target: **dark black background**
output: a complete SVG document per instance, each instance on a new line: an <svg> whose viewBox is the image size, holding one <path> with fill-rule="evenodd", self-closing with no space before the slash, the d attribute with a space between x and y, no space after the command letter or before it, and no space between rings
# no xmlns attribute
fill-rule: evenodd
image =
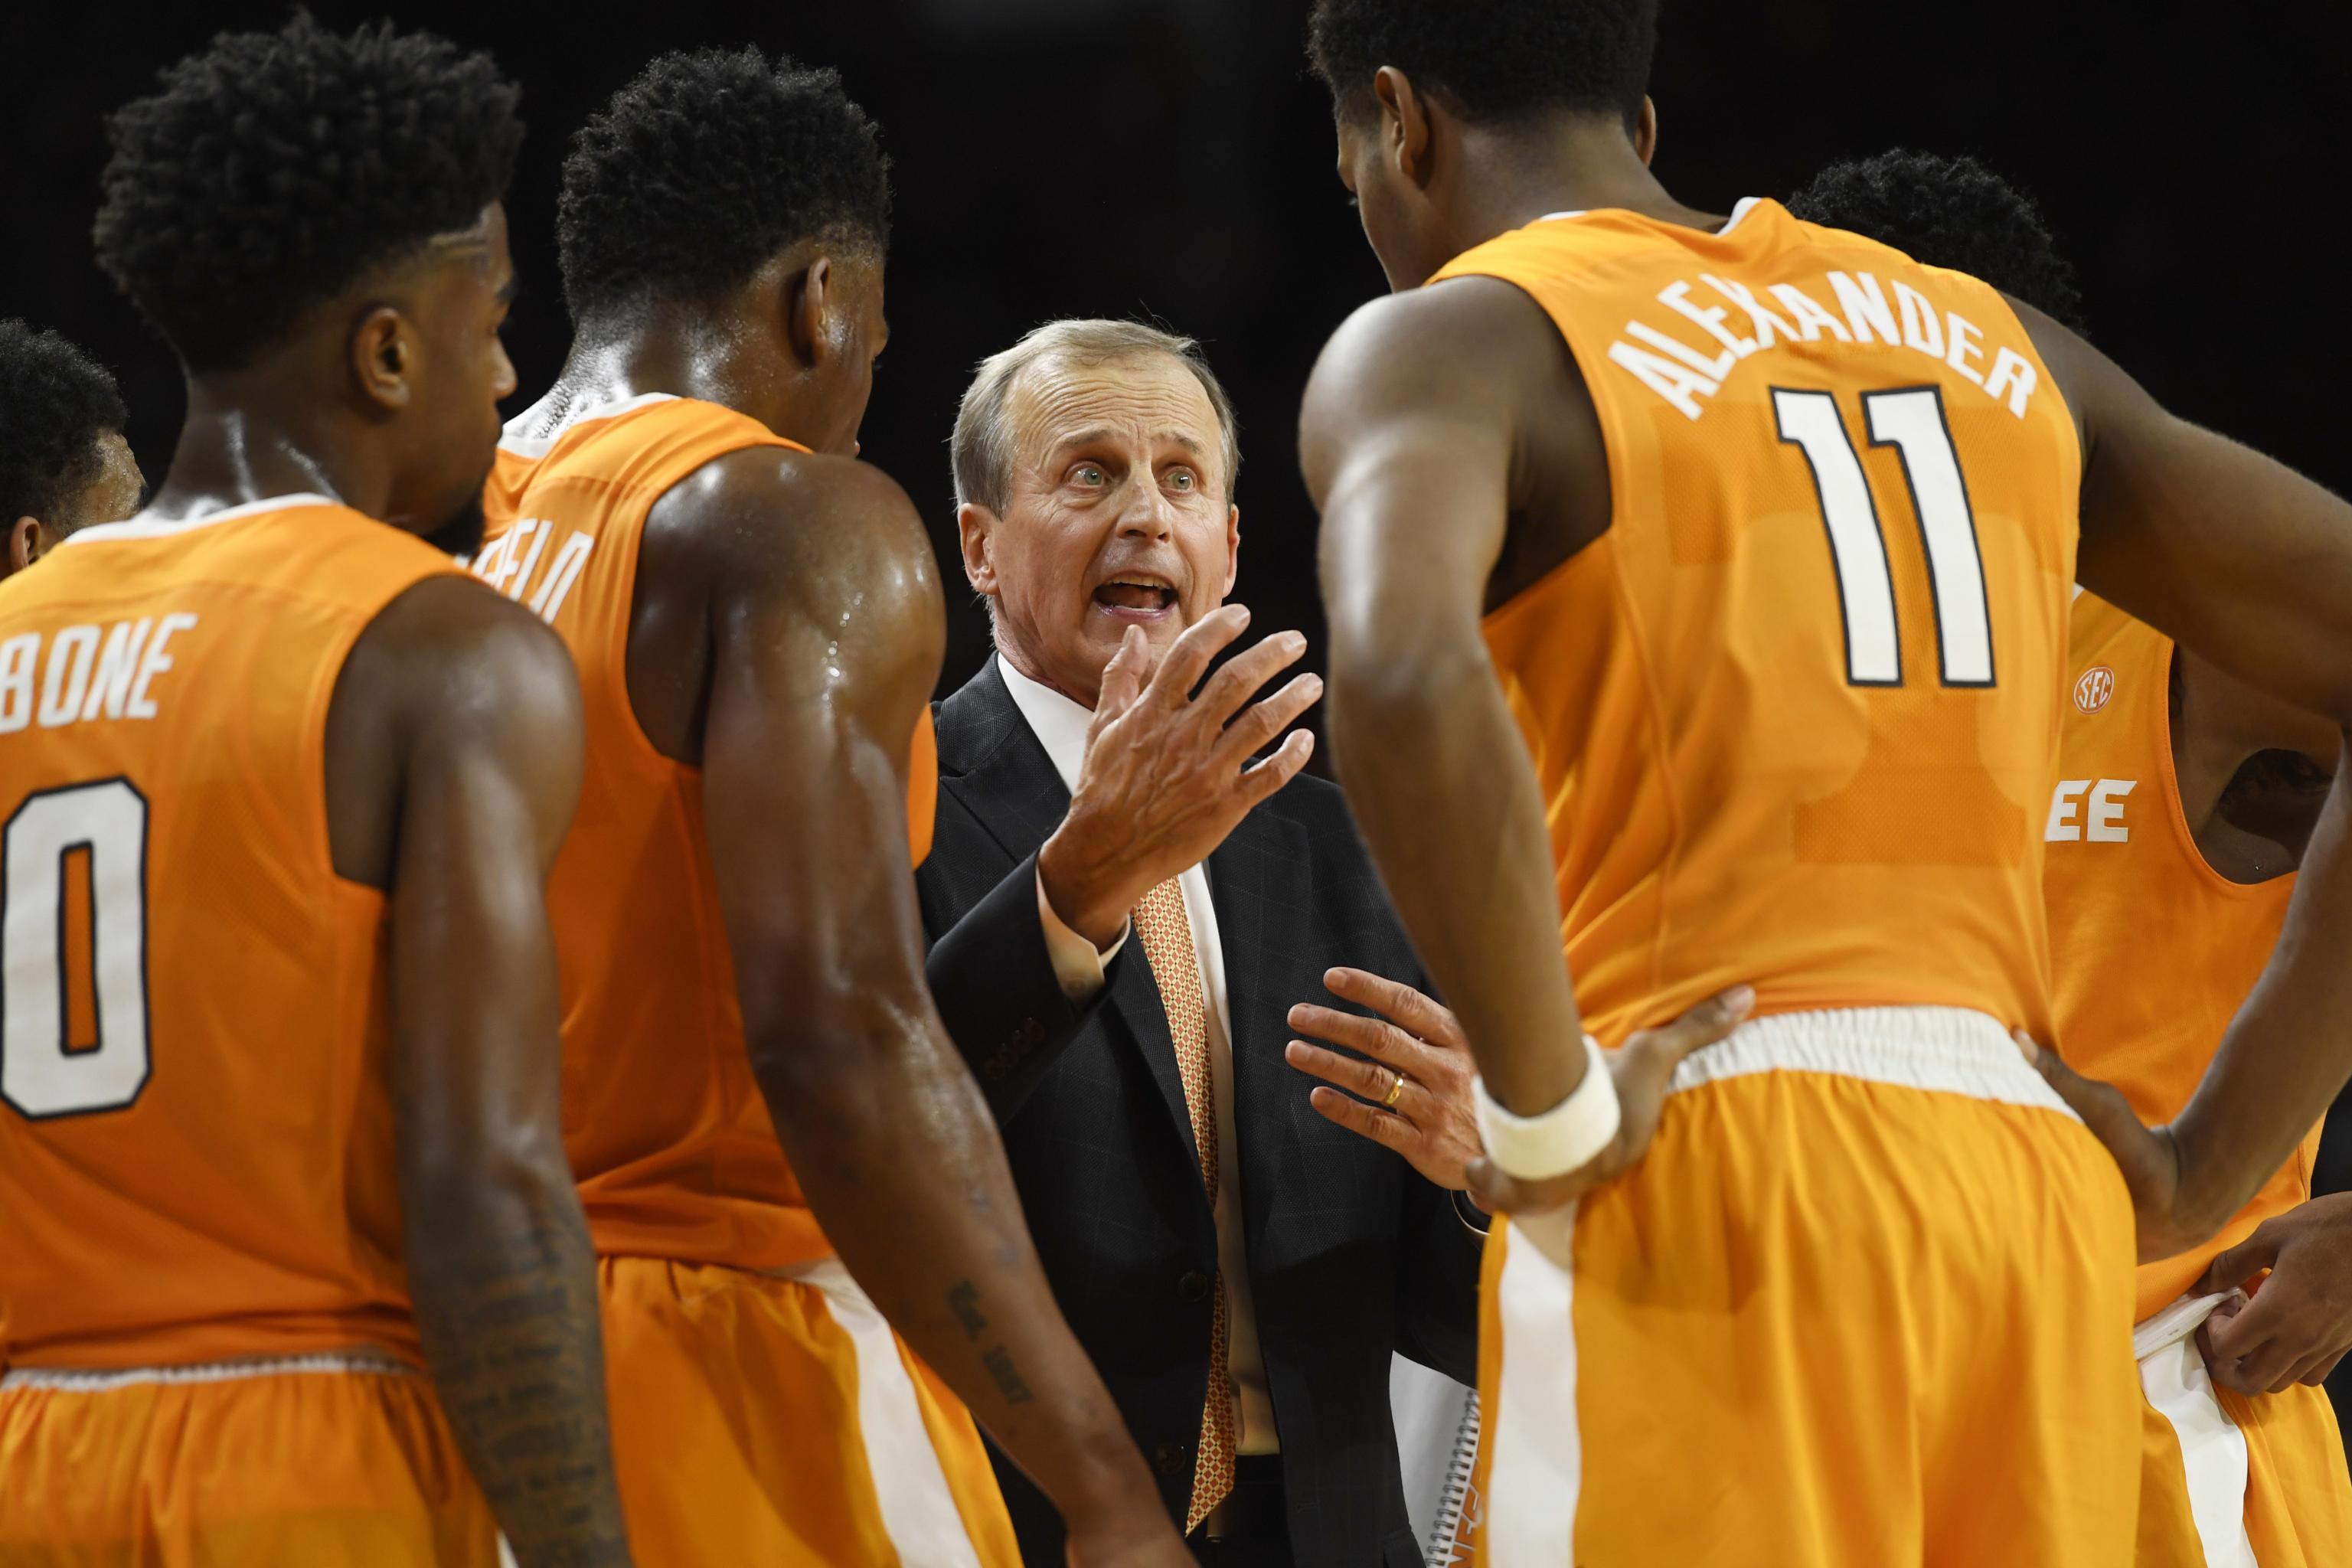
<svg viewBox="0 0 2352 1568"><path fill-rule="evenodd" d="M1237 400L1244 436L1242 596L1261 627L1320 628L1312 574L1314 524L1297 472L1293 435L1299 387L1328 330L1383 284L1332 173L1328 106L1303 65L1304 0L852 0L851 4L455 5L402 0L388 14L489 49L523 86L530 136L510 205L525 291L509 335L527 403L552 376L567 340L551 230L556 174L568 132L655 51L698 44L754 42L836 67L880 122L897 170L898 224L888 284L893 335L864 433L866 455L904 482L929 520L951 584L959 583L944 440L971 363L1054 315L1150 313L1203 340ZM1664 125L1658 171L1682 199L1720 212L1744 194L1784 195L1826 161L1900 144L1979 155L2037 195L2083 271L2095 336L2168 402L2346 488L2352 473L2339 426L2347 350L2343 110L2352 81L2352 6L2020 5L1986 0L1669 0L1654 89ZM90 262L87 236L103 152L101 115L221 26L275 26L280 4L8 5L0 27L0 311L65 331L119 372L133 406L132 441L152 479L166 462L181 405L174 366ZM959 593L945 682L959 684L985 651L985 617ZM338 25L387 15L384 4L317 0L315 13Z"/></svg>
<svg viewBox="0 0 2352 1568"><path fill-rule="evenodd" d="M1328 105L1303 66L1304 0L853 0L848 4L455 5L316 2L315 13L340 25L387 15L489 49L523 86L530 134L510 205L525 291L509 335L527 403L555 372L567 339L551 233L556 173L568 132L656 51L750 41L835 67L881 123L896 168L898 216L888 283L893 337L864 432L866 456L901 479L927 513L950 584L960 583L944 441L971 365L1038 321L1059 315L1148 313L1203 340L1240 408L1244 444L1242 597L1263 629L1320 629L1312 570L1314 525L1297 471L1292 437L1300 385L1328 330L1383 284L1332 173ZM1979 0L1669 0L1654 89L1664 125L1657 170L1680 198L1721 212L1744 194L1785 195L1825 162L1898 145L1979 155L2039 196L2082 274L2095 336L2164 400L2346 489L2352 474L2342 423L2352 351L2345 224L2352 8L2338 5L2117 5ZM276 25L279 4L17 4L0 14L0 312L62 330L119 372L134 412L130 437L152 480L163 471L181 411L177 371L90 261L87 237L103 153L101 116L220 27ZM985 616L956 593L946 685L961 683L985 652Z"/></svg>

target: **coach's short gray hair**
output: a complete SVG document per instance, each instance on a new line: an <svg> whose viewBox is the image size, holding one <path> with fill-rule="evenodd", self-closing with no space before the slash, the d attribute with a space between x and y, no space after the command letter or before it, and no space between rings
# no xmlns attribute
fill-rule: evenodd
<svg viewBox="0 0 2352 1568"><path fill-rule="evenodd" d="M1166 354L1181 362L1200 382L1220 422L1225 496L1231 502L1240 463L1237 424L1232 403L1195 341L1141 322L1102 319L1073 319L1052 321L1033 330L1011 347L982 361L961 401L950 442L958 504L976 503L1002 514L1009 499L1016 441L1006 413L1011 393L1022 372L1041 359L1055 358L1084 370L1152 354Z"/></svg>

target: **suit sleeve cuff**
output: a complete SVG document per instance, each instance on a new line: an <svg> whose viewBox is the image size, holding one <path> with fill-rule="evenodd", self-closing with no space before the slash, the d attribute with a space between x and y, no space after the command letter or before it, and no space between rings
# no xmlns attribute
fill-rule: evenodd
<svg viewBox="0 0 2352 1568"><path fill-rule="evenodd" d="M1123 949L1132 927L1125 927L1108 948L1098 950L1089 939L1069 928L1054 910L1045 889L1040 870L1036 878L1036 902L1050 962L1064 995L1074 1003L1083 1002L1102 989L1106 980L1106 966Z"/></svg>

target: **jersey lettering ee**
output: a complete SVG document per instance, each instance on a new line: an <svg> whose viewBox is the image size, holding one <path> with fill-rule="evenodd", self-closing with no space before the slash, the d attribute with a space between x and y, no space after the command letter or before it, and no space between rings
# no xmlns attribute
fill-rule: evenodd
<svg viewBox="0 0 2352 1568"><path fill-rule="evenodd" d="M2049 1007L2040 878L2074 545L2080 455L2071 421L2022 327L1995 290L1855 236L1801 223L1773 202L1748 202L1716 234L1608 210L1541 220L1457 258L1432 285L1475 274L1515 284L1548 313L1586 377L1607 449L1614 510L1601 538L1486 617L1486 641L1547 797L1566 948L1590 1026L1605 1040L1669 1019L1718 988L1753 982L1761 1012L1896 1005L1968 1006L2015 1026L2047 1026Z"/></svg>

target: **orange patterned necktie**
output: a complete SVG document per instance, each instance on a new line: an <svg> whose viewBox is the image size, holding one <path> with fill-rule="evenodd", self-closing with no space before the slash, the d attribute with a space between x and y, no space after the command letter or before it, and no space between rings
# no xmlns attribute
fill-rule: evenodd
<svg viewBox="0 0 2352 1568"><path fill-rule="evenodd" d="M1218 1137L1206 1028L1205 999L1184 898L1178 879L1172 878L1151 889L1133 911L1132 921L1165 1006L1209 1202L1213 1211L1219 1190ZM1214 1282L1208 1380L1186 1534L1190 1534L1233 1489L1237 1424L1228 1369L1229 1335L1228 1310L1220 1271Z"/></svg>

